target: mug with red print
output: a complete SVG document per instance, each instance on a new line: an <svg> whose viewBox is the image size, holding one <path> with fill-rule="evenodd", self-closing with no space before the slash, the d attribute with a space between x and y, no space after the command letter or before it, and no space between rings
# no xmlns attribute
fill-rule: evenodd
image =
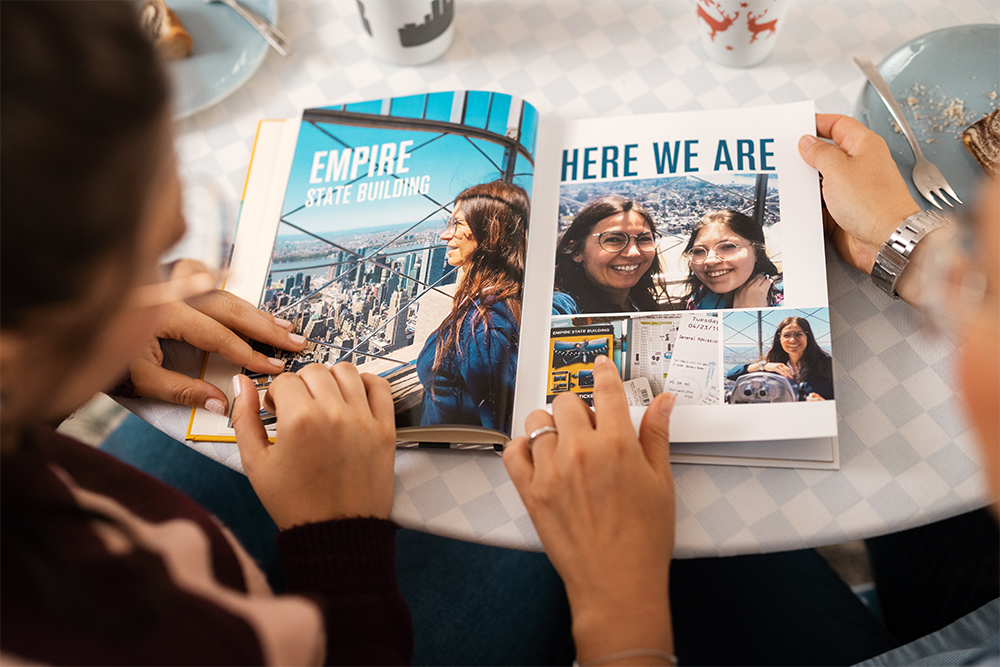
<svg viewBox="0 0 1000 667"><path fill-rule="evenodd" d="M727 67L751 67L765 60L770 54L776 42L779 29L784 22L790 0L696 0L696 11L703 49L716 62Z"/></svg>

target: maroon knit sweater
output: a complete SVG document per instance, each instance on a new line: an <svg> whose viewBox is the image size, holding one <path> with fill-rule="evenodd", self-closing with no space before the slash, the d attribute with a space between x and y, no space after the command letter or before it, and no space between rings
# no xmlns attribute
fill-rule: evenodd
<svg viewBox="0 0 1000 667"><path fill-rule="evenodd" d="M0 533L0 662L27 661L62 664L282 664L322 662L329 664L408 664L412 650L411 617L396 584L394 554L395 524L379 519L349 519L306 525L283 532L277 539L286 565L289 595L273 596L259 569L231 535L190 498L110 456L47 429L38 429L0 466L2 523Z"/></svg>

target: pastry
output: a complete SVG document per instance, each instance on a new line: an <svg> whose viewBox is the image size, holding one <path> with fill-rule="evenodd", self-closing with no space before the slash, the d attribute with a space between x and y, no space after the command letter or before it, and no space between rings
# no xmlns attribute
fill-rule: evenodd
<svg viewBox="0 0 1000 667"><path fill-rule="evenodd" d="M174 11L167 7L163 0L145 0L140 10L140 24L153 40L160 55L166 61L178 60L190 56L193 50L193 40Z"/></svg>
<svg viewBox="0 0 1000 667"><path fill-rule="evenodd" d="M1000 178L1000 109L996 109L967 128L962 135L963 143L987 173L994 178Z"/></svg>

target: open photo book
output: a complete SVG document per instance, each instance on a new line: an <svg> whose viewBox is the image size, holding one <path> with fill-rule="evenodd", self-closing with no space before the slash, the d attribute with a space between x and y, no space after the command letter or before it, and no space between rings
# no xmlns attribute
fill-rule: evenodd
<svg viewBox="0 0 1000 667"><path fill-rule="evenodd" d="M818 178L797 153L798 138L815 131L813 103L556 122L544 120L527 102L501 93L459 90L308 109L298 119L261 121L246 182L225 289L286 321L309 341L306 350L295 355L250 341L263 353L286 360L286 372L311 363L349 363L387 379L392 387L399 445L497 449L524 431L524 418L567 392L592 402L594 359L609 356L621 372L635 425L654 396L665 391L678 395L671 423L672 459L679 461L822 468L838 467L826 273ZM272 435L281 425L262 400L274 376L250 373L213 354L207 356L202 377L231 394L234 373L251 376L261 398L261 417ZM196 408L186 437L191 440L233 440L229 419Z"/></svg>

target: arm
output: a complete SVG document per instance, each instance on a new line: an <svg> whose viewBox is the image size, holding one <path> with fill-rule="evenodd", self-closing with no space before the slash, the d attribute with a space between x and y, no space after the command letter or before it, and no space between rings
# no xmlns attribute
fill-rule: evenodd
<svg viewBox="0 0 1000 667"><path fill-rule="evenodd" d="M773 373L784 376L790 380L794 380L794 374L791 369L787 364L779 362L758 361L748 365L748 370L752 372L761 371Z"/></svg>
<svg viewBox="0 0 1000 667"><path fill-rule="evenodd" d="M253 350L240 334L284 350L299 351L305 348L306 342L302 336L291 332L291 323L259 310L247 302L225 291L215 290L209 293L186 301L166 305L159 329L142 354L129 365L128 376L137 395L197 407L203 407L219 414L226 414L229 408L226 393L208 382L165 369L159 339L164 338L184 341L202 350L217 353L234 363L260 373L278 373L284 367L283 363ZM189 269L190 260L182 260L174 265L172 277Z"/></svg>
<svg viewBox="0 0 1000 667"><path fill-rule="evenodd" d="M794 375L788 365L778 362L756 361L733 369L727 376L728 379L735 380L748 373L764 371L781 375L789 379L794 379Z"/></svg>
<svg viewBox="0 0 1000 667"><path fill-rule="evenodd" d="M257 392L248 378L235 376L234 426L244 469L266 510L282 532L278 541L286 560L290 591L313 595L325 610L328 646L326 659L354 664L383 664L408 662L412 643L409 614L396 586L393 538L395 527L388 519L393 504L395 440L392 397L387 381L374 375L360 374L354 366L343 362L329 369L314 363L298 371L277 376L264 400L278 417L279 431L272 445L259 418Z"/></svg>
<svg viewBox="0 0 1000 667"><path fill-rule="evenodd" d="M807 134L800 139L799 151L805 161L820 171L823 177L822 190L825 204L824 227L842 258L854 267L870 274L879 250L898 226L909 216L921 210L912 198L883 140L851 117L828 114L816 114L818 136L833 141L829 144ZM904 271L897 286L899 296L911 304L918 295L912 272ZM911 258L911 263L917 259L923 244L918 244Z"/></svg>
<svg viewBox="0 0 1000 667"><path fill-rule="evenodd" d="M303 525L281 532L276 540L285 566L287 593L306 595L316 601L322 609L326 631L326 664L373 665L392 665L409 664L412 657L413 632L409 610L398 588L395 560L395 524L385 519L353 518Z"/></svg>
<svg viewBox="0 0 1000 667"><path fill-rule="evenodd" d="M564 581L571 609L578 659L581 664L624 651L642 649L659 652L639 655L605 664L665 664L662 654L674 653L668 594L669 565L673 549L675 499L669 460L669 416L675 402L672 394L660 394L645 412L638 438L627 418L628 408L615 365L602 355L595 364L594 414L577 396L565 394L555 399L552 416L542 410L532 413L525 422L527 431L554 425L559 433L540 436L530 448L525 437L515 438L504 451L504 462L552 562Z"/></svg>
<svg viewBox="0 0 1000 667"><path fill-rule="evenodd" d="M484 427L500 430L509 430L508 419L512 406L518 355L518 327L507 308L498 305L490 309L491 321L480 320L472 327L473 310L466 315L462 330L462 341L470 341L463 348L460 371L467 392L474 404L479 421Z"/></svg>
<svg viewBox="0 0 1000 667"><path fill-rule="evenodd" d="M735 367L726 374L727 379L735 381L735 380L751 371L750 370L751 364L746 364Z"/></svg>

